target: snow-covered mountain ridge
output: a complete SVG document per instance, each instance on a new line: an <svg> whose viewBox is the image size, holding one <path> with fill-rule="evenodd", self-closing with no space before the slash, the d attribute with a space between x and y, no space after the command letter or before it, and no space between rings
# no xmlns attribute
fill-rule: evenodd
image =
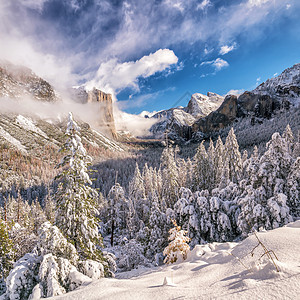
<svg viewBox="0 0 300 300"><path fill-rule="evenodd" d="M158 137L162 138L165 132L168 132L169 137L174 140L187 139L191 139L191 128L196 121L200 118L204 117L208 115L215 110L219 108L225 98L221 96L214 93L208 92L207 95L196 93L192 95L187 107L182 107L172 108L168 110L161 111L151 117L153 118L157 118L160 120L151 127L150 131Z"/></svg>
<svg viewBox="0 0 300 300"><path fill-rule="evenodd" d="M216 110L222 103L224 101L224 97L214 93L209 92L205 95L198 93L193 94L190 100L186 109L186 112L190 114L197 119L201 117L204 117L211 113L211 112Z"/></svg>
<svg viewBox="0 0 300 300"><path fill-rule="evenodd" d="M8 62L0 61L0 97L19 98L26 97L30 97L36 100L52 102L58 100L58 94L50 84L46 81L35 74L29 69L25 67L19 66L14 65Z"/></svg>
<svg viewBox="0 0 300 300"><path fill-rule="evenodd" d="M7 114L9 115L0 114L0 143L8 143L12 147L23 152L25 154L32 155L34 156L44 149L41 149L46 146L50 146L59 149L64 135L64 123L55 123L39 119L34 119L28 116ZM99 132L91 129L87 123L81 123L81 130L83 137L84 143L96 148L105 148L112 151L123 151L122 147L117 143L109 139Z"/></svg>
<svg viewBox="0 0 300 300"><path fill-rule="evenodd" d="M183 142L188 140L201 138L226 127L239 118L248 117L252 118L251 123L253 124L257 122L261 123L265 119L270 119L274 114L274 112L283 109L288 109L293 106L297 108L300 104L300 63L283 71L279 76L269 79L250 92L246 91L238 97L231 95L226 96L225 98L213 93L208 93L207 96L197 93L193 94L186 108L179 108L162 111L153 116L162 120L154 124L150 130L156 137L162 137L167 133L170 138L176 141ZM187 114L182 114L183 110Z"/></svg>
<svg viewBox="0 0 300 300"><path fill-rule="evenodd" d="M265 82L260 85L255 89L252 92L256 94L260 94L267 95L280 99L281 98L287 98L292 104L296 105L300 105L300 63L299 63L283 71L279 76L269 79Z"/></svg>

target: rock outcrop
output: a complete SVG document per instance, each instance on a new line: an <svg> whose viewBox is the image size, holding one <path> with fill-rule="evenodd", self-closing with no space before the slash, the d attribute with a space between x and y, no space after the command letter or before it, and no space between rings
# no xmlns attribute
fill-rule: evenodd
<svg viewBox="0 0 300 300"><path fill-rule="evenodd" d="M153 117L162 119L152 126L151 130L158 138L160 132L163 137L163 133L168 132L169 137L174 140L186 141L192 138L196 140L205 137L211 132L217 131L230 125L238 118L251 117L251 124L257 123L261 123L266 119L271 118L275 112L281 109L288 109L292 106L300 106L300 64L297 64L292 67L285 70L278 76L267 80L252 91L247 91L238 97L231 95L227 95L223 103L223 97L213 93L208 93L207 96L195 93L192 97L186 108L179 108L162 111Z"/></svg>
<svg viewBox="0 0 300 300"><path fill-rule="evenodd" d="M7 62L0 62L0 97L18 98L25 97L29 97L35 99L35 100L52 102L58 100L58 98L53 87L46 81L35 74L29 69L25 67L21 66L17 66Z"/></svg>
<svg viewBox="0 0 300 300"><path fill-rule="evenodd" d="M192 133L196 133L196 132L200 131L204 133L207 133L220 130L229 125L234 121L237 115L237 97L233 95L229 95L225 97L224 101L220 107L216 111L212 112L205 118L201 118L193 124L192 129Z"/></svg>
<svg viewBox="0 0 300 300"><path fill-rule="evenodd" d="M159 112L152 117L160 120L152 126L150 130L154 136L162 138L166 132L170 139L182 142L191 139L193 133L192 131L193 125L200 117L205 117L220 107L224 99L223 97L214 93L209 92L205 95L198 93L193 94L187 106L188 107L181 107L173 108Z"/></svg>
<svg viewBox="0 0 300 300"><path fill-rule="evenodd" d="M254 116L260 118L271 118L271 117L275 110L282 108L288 109L290 105L290 102L284 99L281 101L268 95L261 95L246 91L246 92L241 95L238 99L238 108L237 117L244 117L248 115Z"/></svg>
<svg viewBox="0 0 300 300"><path fill-rule="evenodd" d="M205 95L198 93L193 94L186 108L186 112L190 114L197 119L201 118L199 117L204 117L208 115L213 111L214 111L220 107L224 100L224 97L214 93L209 92Z"/></svg>
<svg viewBox="0 0 300 300"><path fill-rule="evenodd" d="M111 94L107 94L102 91L95 88L87 92L84 87L79 87L81 88L74 89L73 93L74 99L82 103L99 103L98 110L99 116L99 120L97 125L103 131L107 134L108 133L112 138L117 139L117 134L115 126L113 111L112 96Z"/></svg>
<svg viewBox="0 0 300 300"><path fill-rule="evenodd" d="M267 80L252 91L255 94L264 95L268 95L272 98L285 105L287 101L292 105L300 105L300 63L299 63L285 70L278 76Z"/></svg>

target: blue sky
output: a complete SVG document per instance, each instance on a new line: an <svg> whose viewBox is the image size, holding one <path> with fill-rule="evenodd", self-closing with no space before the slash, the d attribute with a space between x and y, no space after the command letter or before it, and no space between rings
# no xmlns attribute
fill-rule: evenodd
<svg viewBox="0 0 300 300"><path fill-rule="evenodd" d="M121 109L136 114L144 110L151 111L169 108L175 104L185 106L193 93L199 92L205 94L209 91L224 95L230 91L239 92L253 89L260 83L300 61L300 0L294 0L128 0L18 0L10 1L0 0L0 30L1 42L0 57L30 67L39 75L44 77L63 91L67 86L84 84L89 88L95 87L113 93ZM177 101L186 94L179 104Z"/></svg>

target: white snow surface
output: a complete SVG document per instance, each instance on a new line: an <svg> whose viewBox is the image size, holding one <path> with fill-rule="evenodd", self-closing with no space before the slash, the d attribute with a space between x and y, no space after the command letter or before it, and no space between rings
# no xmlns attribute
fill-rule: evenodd
<svg viewBox="0 0 300 300"><path fill-rule="evenodd" d="M17 148L19 150L24 153L27 153L27 151L24 145L21 144L21 142L13 137L6 131L0 126L0 136L1 136L11 144Z"/></svg>
<svg viewBox="0 0 300 300"><path fill-rule="evenodd" d="M187 108L187 112L197 119L201 117L204 117L208 115L212 112L216 110L217 110L224 100L224 97L214 93L209 92L205 95L198 93L194 93L192 96Z"/></svg>
<svg viewBox="0 0 300 300"><path fill-rule="evenodd" d="M123 152L124 150L118 144L107 138L99 132L95 130L91 130L98 136L99 139L97 140L104 145L104 146L109 148L110 150Z"/></svg>
<svg viewBox="0 0 300 300"><path fill-rule="evenodd" d="M43 137L48 138L48 136L42 130L37 127L36 126L30 118L27 118L21 115L18 115L16 118L16 123L18 124L26 130L31 131L43 136Z"/></svg>
<svg viewBox="0 0 300 300"><path fill-rule="evenodd" d="M181 109L175 109L174 108L173 113L174 122L177 122L179 125L190 126L195 123L195 118L193 116Z"/></svg>
<svg viewBox="0 0 300 300"><path fill-rule="evenodd" d="M278 258L277 265L280 271L277 272L274 266L265 256L259 262L259 258L263 253L261 246L255 249L253 258L249 253L257 244L256 237L252 234L246 239L238 243L229 242L225 243L214 243L203 245L198 245L190 252L186 261L160 267L139 269L117 274L116 278L105 278L94 281L87 286L63 295L51 298L52 299L90 299L126 299L160 300L167 299L278 299L299 299L300 289L300 220L299 220L284 227L269 231L259 232L258 236L268 249L274 251Z"/></svg>

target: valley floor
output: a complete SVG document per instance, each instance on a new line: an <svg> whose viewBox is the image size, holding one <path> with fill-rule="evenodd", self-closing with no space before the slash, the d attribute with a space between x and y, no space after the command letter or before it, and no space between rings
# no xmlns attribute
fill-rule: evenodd
<svg viewBox="0 0 300 300"><path fill-rule="evenodd" d="M284 227L269 231L258 232L258 237L269 250L273 250L279 259L275 261L280 271L278 273L273 265L265 256L259 259L264 252L261 246L254 248L258 244L256 238L253 234L246 239L238 243L213 243L205 245L198 245L190 252L186 261L167 266L153 268L133 270L129 272L120 273L113 279L104 279L98 280L67 294L51 298L56 300L61 299L81 300L104 299L137 299L141 300L152 299L232 299L300 299L300 220L299 220ZM249 253L254 249L253 256Z"/></svg>

